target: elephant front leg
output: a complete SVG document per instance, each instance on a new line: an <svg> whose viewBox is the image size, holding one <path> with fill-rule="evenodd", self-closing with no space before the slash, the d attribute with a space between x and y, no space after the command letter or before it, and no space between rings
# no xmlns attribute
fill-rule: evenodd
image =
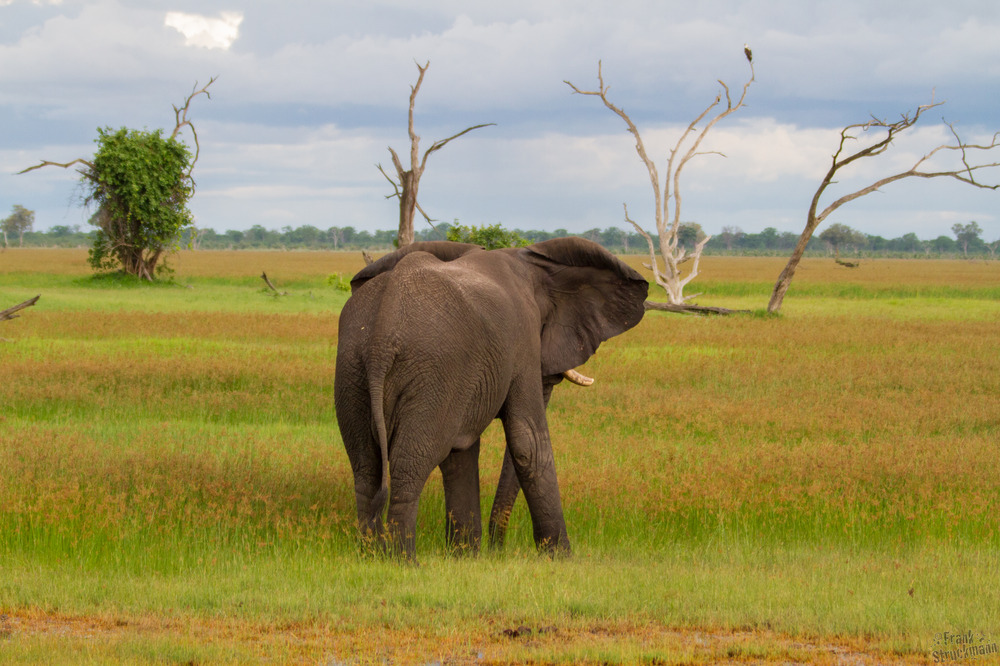
<svg viewBox="0 0 1000 666"><path fill-rule="evenodd" d="M533 524L534 539L540 551L569 556L571 550L562 509L552 450L543 410L541 417L531 419L509 416L503 420L507 445L519 483L524 492Z"/></svg>
<svg viewBox="0 0 1000 666"><path fill-rule="evenodd" d="M491 548L498 550L503 547L511 513L521 489L514 466L509 447L505 451L502 467L489 519L489 539ZM550 401L554 386L562 382L562 375L552 375L543 378L543 400L546 410Z"/></svg>
<svg viewBox="0 0 1000 666"><path fill-rule="evenodd" d="M446 537L449 548L458 553L478 554L482 535L480 497L479 464L480 441L478 437L470 448L463 450L453 450L440 465L444 487L446 507Z"/></svg>

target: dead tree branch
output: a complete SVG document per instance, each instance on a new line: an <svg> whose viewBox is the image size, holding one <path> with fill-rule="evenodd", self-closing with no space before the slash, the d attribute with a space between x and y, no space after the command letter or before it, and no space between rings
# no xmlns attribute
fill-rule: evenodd
<svg viewBox="0 0 1000 666"><path fill-rule="evenodd" d="M1000 132L994 133L989 144L967 144L962 141L954 127L946 123L955 140L955 144L942 144L932 149L916 161L909 169L883 178L867 186L841 196L819 212L820 200L841 169L863 159L879 156L888 150L898 135L914 126L925 112L945 103L933 102L918 107L913 114L903 114L900 119L892 122L874 117L867 122L850 125L841 130L838 146L832 157L830 166L811 200L805 227L793 252L777 280L768 305L768 312L778 312L796 269L816 228L841 206L878 190L890 183L912 177L929 179L943 177L951 178L978 188L996 190L1000 187L1000 183L988 184L976 181L976 172L986 169L1000 167L1000 162L975 163L970 161L969 154L990 151L1000 146ZM926 170L929 161L939 153L956 152L960 154L961 169ZM852 152L847 150L848 144L856 140L860 133L873 130L886 133L878 141Z"/></svg>
<svg viewBox="0 0 1000 666"><path fill-rule="evenodd" d="M644 301L644 310L663 311L684 314L707 315L717 315L746 314L752 312L748 310L733 310L728 308L707 306L700 306L692 304L674 304L658 302Z"/></svg>
<svg viewBox="0 0 1000 666"><path fill-rule="evenodd" d="M261 277L264 281L266 285L274 294L279 296L283 296L288 294L288 292L280 292L271 281L266 274L266 272L262 272Z"/></svg>
<svg viewBox="0 0 1000 666"><path fill-rule="evenodd" d="M435 141L420 159L419 148L420 137L416 133L414 127L414 111L416 98L430 63L421 66L416 62L419 72L417 81L411 88L408 116L408 134L410 141L410 168L406 169L397 153L392 147L388 147L397 176L398 181L392 179L380 164L376 165L379 170L394 187L394 193L385 198L399 198L400 213L399 218L398 245L402 247L414 241L414 211L419 210L429 224L433 220L420 207L417 198L420 178L423 174L429 156L442 148L450 142L474 130L496 124L490 123L471 126L445 139Z"/></svg>
<svg viewBox="0 0 1000 666"><path fill-rule="evenodd" d="M217 79L217 75L210 78L209 82L199 89L197 81L194 85L191 93L185 100L183 106L179 107L173 104L173 108L175 115L175 127L170 136L171 139L175 138L185 126L190 129L194 142L194 151L186 177L194 183L191 175L200 154L200 144L195 126L191 120L187 117L191 102L198 96L203 94L209 99L211 99L211 95L208 89Z"/></svg>
<svg viewBox="0 0 1000 666"><path fill-rule="evenodd" d="M16 173L19 175L48 166L54 166L64 168L69 168L76 164L82 164L89 168L92 172L94 168L94 164L90 161L82 158L78 158L74 160L66 163L61 163L45 160L42 161L38 164L27 168ZM91 172L82 169L78 170L81 175L87 176Z"/></svg>

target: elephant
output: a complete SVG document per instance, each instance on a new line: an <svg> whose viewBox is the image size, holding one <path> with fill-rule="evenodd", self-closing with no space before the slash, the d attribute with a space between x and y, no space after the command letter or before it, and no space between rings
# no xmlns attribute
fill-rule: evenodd
<svg viewBox="0 0 1000 666"><path fill-rule="evenodd" d="M564 373L584 363L603 341L635 326L642 318L649 284L638 273L592 241L573 237L552 239L526 247L487 250L475 245L441 241L415 242L385 256L359 271L351 281L352 292L340 315L334 393L338 424L353 473L359 530L390 552L414 560L417 505L424 485L435 467L440 467L445 491L447 539L478 550L481 533L479 466L480 435L495 417L501 419L506 440L505 463L494 511L500 536L519 489L523 489L532 521L534 541L541 552L570 553L546 416L548 399ZM386 523L381 519L387 502Z"/></svg>

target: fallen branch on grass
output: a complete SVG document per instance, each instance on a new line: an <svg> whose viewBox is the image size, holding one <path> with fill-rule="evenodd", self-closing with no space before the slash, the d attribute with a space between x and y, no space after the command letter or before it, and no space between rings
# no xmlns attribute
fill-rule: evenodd
<svg viewBox="0 0 1000 666"><path fill-rule="evenodd" d="M39 299L41 295L36 295L35 297L0 312L0 321L9 320L21 316L16 313L23 309L34 305Z"/></svg>
<svg viewBox="0 0 1000 666"><path fill-rule="evenodd" d="M287 295L288 292L279 292L271 281L266 274L266 272L262 272L261 277L265 282L268 288L277 295L284 296L282 295Z"/></svg>
<svg viewBox="0 0 1000 666"><path fill-rule="evenodd" d="M734 310L722 307L702 306L691 304L675 304L659 302L652 302L647 300L644 303L645 310L650 310L672 312L685 314L716 315L745 314L752 312L748 310Z"/></svg>

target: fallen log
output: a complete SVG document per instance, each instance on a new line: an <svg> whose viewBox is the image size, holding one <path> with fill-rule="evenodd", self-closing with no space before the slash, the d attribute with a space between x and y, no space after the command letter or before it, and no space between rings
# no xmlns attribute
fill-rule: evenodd
<svg viewBox="0 0 1000 666"><path fill-rule="evenodd" d="M36 295L35 297L0 312L0 321L13 319L18 317L21 315L15 314L21 310L34 305L39 299L41 295Z"/></svg>
<svg viewBox="0 0 1000 666"><path fill-rule="evenodd" d="M706 306L702 306L691 304L674 304L658 302L644 301L645 310L672 312L684 314L715 315L748 314L751 310L736 310L720 307Z"/></svg>

